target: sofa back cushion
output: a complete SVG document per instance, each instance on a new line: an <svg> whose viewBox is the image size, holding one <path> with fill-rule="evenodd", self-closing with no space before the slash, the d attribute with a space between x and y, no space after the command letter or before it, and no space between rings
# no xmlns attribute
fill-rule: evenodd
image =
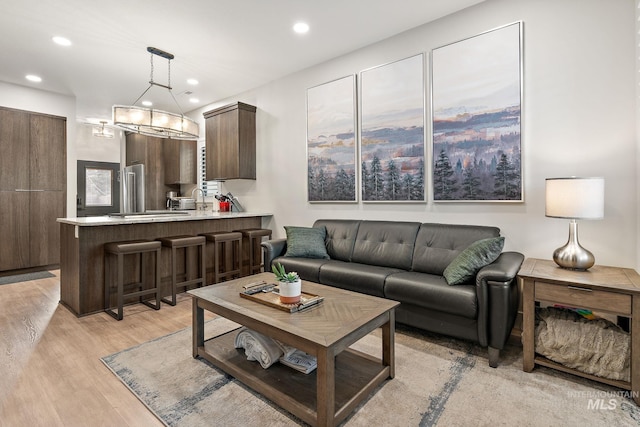
<svg viewBox="0 0 640 427"><path fill-rule="evenodd" d="M362 221L358 230L351 261L365 264L410 270L416 237L421 224L417 222L373 221Z"/></svg>
<svg viewBox="0 0 640 427"><path fill-rule="evenodd" d="M449 264L465 249L475 241L500 235L500 229L496 227L463 225L425 223L421 225L417 237L413 254L412 271L441 275Z"/></svg>
<svg viewBox="0 0 640 427"><path fill-rule="evenodd" d="M350 262L354 244L361 220L320 219L315 221L313 227L326 227L326 235L325 240L327 252L331 259Z"/></svg>

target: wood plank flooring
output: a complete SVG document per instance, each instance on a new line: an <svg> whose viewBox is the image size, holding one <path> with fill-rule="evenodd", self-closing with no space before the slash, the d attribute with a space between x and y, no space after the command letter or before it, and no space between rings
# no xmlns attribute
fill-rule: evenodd
<svg viewBox="0 0 640 427"><path fill-rule="evenodd" d="M191 297L180 293L176 307L164 304L158 312L139 303L125 307L124 319L118 322L104 313L78 318L58 303L60 296L59 270L54 270L57 277L0 286L0 426L163 426L155 417L100 361L102 357L184 328L191 326Z"/></svg>

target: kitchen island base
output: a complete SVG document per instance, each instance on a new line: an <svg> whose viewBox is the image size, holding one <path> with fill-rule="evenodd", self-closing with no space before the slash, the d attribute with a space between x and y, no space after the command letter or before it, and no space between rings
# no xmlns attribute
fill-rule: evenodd
<svg viewBox="0 0 640 427"><path fill-rule="evenodd" d="M78 316L83 316L104 311L104 243L132 240L154 240L158 238L179 235L194 235L222 231L229 231L240 228L263 227L262 219L270 214L258 214L240 213L216 216L206 215L187 218L176 218L159 221L150 219L124 220L102 217L105 221L100 221L99 217L88 219L81 218L59 219L61 236L60 251L60 303ZM161 275L163 279L161 285L163 295L170 295L170 251L164 247L161 258ZM131 278L140 271L132 260L130 265L125 265L125 270L131 273ZM206 256L207 268L214 266L211 257ZM183 264L178 266L179 271L185 271Z"/></svg>

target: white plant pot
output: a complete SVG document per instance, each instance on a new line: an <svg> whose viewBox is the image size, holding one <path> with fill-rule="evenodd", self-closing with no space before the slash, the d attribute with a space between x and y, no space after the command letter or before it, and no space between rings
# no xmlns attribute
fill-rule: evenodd
<svg viewBox="0 0 640 427"><path fill-rule="evenodd" d="M301 290L301 280L292 283L280 281L278 283L280 301L285 304L292 304L300 302Z"/></svg>

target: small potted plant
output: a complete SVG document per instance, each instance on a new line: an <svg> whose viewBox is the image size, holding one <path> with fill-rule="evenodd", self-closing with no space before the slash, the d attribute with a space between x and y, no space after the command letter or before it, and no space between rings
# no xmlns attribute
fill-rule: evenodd
<svg viewBox="0 0 640 427"><path fill-rule="evenodd" d="M272 271L275 275L279 283L279 294L280 302L284 304L294 304L300 302L301 292L301 280L296 272L286 272L284 267L281 263L277 263L272 266Z"/></svg>

